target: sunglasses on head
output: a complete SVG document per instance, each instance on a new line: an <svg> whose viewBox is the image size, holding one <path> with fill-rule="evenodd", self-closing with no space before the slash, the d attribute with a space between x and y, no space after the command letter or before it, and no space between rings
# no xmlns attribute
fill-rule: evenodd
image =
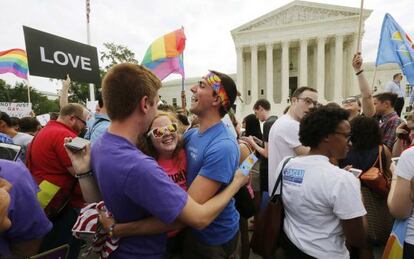
<svg viewBox="0 0 414 259"><path fill-rule="evenodd" d="M169 133L173 133L177 132L178 126L177 128L177 124L174 123L163 127L161 127L155 128L150 130L147 134L148 137L152 136L151 135L155 138L160 138L164 136L165 134Z"/></svg>

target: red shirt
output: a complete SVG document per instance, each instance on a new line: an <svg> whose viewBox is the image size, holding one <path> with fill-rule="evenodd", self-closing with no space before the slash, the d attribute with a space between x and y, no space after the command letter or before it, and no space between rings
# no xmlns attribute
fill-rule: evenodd
<svg viewBox="0 0 414 259"><path fill-rule="evenodd" d="M66 125L57 121L49 121L45 127L35 136L30 145L28 157L29 157L28 164L29 168L37 183L40 184L44 179L70 192L74 182L77 183L71 197L70 206L76 208L82 208L84 204L79 184L67 169L67 168L72 166L71 162L64 147L64 137L70 137L75 138L78 134Z"/></svg>

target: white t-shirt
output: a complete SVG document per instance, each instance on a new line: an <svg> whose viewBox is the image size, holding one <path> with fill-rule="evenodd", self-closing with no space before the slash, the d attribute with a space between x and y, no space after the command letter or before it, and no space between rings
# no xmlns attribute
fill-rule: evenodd
<svg viewBox="0 0 414 259"><path fill-rule="evenodd" d="M297 157L290 160L283 171L283 180L282 197L285 210L284 230L289 239L301 250L307 254L316 258L333 258L338 259L349 258L349 253L345 245L345 238L340 220L345 220L360 217L367 213L362 202L359 180L350 173L331 164L326 156L318 155L310 155ZM279 165L278 170L281 170L284 159Z"/></svg>
<svg viewBox="0 0 414 259"><path fill-rule="evenodd" d="M285 114L278 119L272 126L269 133L268 150L269 151L268 158L268 186L269 194L270 196L276 182L279 172L275 170L284 157L291 156L296 156L294 148L301 146L299 139L299 122L295 120L289 115Z"/></svg>
<svg viewBox="0 0 414 259"><path fill-rule="evenodd" d="M28 144L32 141L33 137L32 135L26 133L18 132L13 138L13 143L17 145L24 146L22 147L27 147Z"/></svg>
<svg viewBox="0 0 414 259"><path fill-rule="evenodd" d="M414 177L414 147L411 147L403 152L401 155L399 160L397 164L396 171L397 176L399 176L409 181ZM413 210L408 220L408 224L407 229L405 242L414 245L414 210Z"/></svg>

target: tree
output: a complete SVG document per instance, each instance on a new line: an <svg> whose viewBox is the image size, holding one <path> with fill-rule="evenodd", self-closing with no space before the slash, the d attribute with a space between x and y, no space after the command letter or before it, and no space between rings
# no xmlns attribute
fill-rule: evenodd
<svg viewBox="0 0 414 259"><path fill-rule="evenodd" d="M5 81L0 79L0 102L28 102L27 89L27 85L21 83L17 83L13 86L9 85ZM51 101L44 95L40 93L36 90L31 88L30 92L32 107L33 111L37 114L42 114L50 112L59 112L59 106L57 100Z"/></svg>
<svg viewBox="0 0 414 259"><path fill-rule="evenodd" d="M113 43L104 43L105 50L100 52L100 59L102 63L107 64L102 68L100 68L100 75L102 79L104 77L108 69L114 65L121 63L127 62L131 63L138 64L138 62L135 58L135 53L125 46ZM87 83L73 82L69 90L69 102L81 103L85 105L89 97L89 86ZM95 85L95 96L99 95L101 85Z"/></svg>
<svg viewBox="0 0 414 259"><path fill-rule="evenodd" d="M133 52L127 47L123 45L118 45L114 43L105 43L103 44L106 49L106 50L100 52L101 56L100 60L104 63L109 63L104 67L104 71L106 71L112 66L117 64L126 62L131 63L138 64L138 62L135 58L135 53Z"/></svg>

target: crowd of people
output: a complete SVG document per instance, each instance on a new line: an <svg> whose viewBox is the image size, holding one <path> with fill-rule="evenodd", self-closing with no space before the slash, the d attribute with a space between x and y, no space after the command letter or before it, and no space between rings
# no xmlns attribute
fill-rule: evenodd
<svg viewBox="0 0 414 259"><path fill-rule="evenodd" d="M193 87L189 111L160 103L158 92L162 83L153 73L139 65L125 63L113 66L103 78L101 92L93 117L83 105L68 102L69 76L63 83L58 117L51 120L42 128L35 118L12 118L5 112L0 113L0 142L22 146L22 155L15 161L0 159L0 255L6 258L25 258L68 244L70 248L68 258L78 258L81 251L92 247L103 258L250 258L249 233L261 219L259 215L273 190L281 190L285 213L280 247L270 258L381 258L395 218L408 220L403 258L414 258L414 226L413 203L410 195L414 196L414 112L402 117L404 93L400 85L402 74L396 74L384 91L374 95L364 75L362 58L359 53L354 56L352 65L359 83L360 95L345 97L341 104L331 103L323 105L318 102L318 92L313 87L301 86L293 92L284 114L273 114L269 100L259 99L254 103L252 113L239 122L235 115L235 101L238 95L236 84L228 75L211 70ZM251 152L259 158L247 175L238 167ZM380 188L364 177L376 167L385 185ZM79 136L90 141L80 150L69 149L68 144ZM104 239L80 237L78 230L84 221L85 233L99 232ZM91 204L97 204L93 225L84 217ZM253 212L248 212L244 203L252 203ZM279 175L283 178L281 186L275 186Z"/></svg>

